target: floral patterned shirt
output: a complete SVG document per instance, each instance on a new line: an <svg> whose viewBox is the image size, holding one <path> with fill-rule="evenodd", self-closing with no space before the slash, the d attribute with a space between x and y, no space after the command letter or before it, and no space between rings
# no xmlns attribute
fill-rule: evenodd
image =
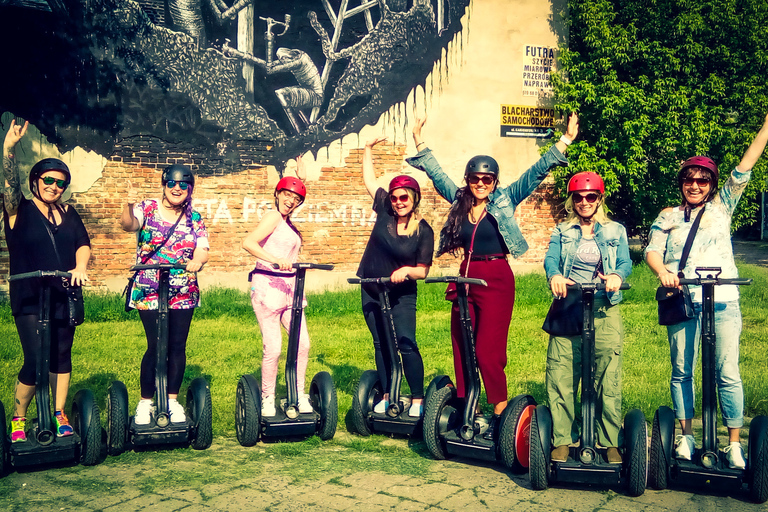
<svg viewBox="0 0 768 512"><path fill-rule="evenodd" d="M197 247L205 248L209 247L207 231L200 214L194 209L188 218L182 218L165 244L148 260L146 259L165 239L175 222L164 219L158 210L159 200L146 200L134 205L134 213L141 226L137 234L138 242L136 264L169 263L185 263L192 259L194 251ZM169 293L169 309L190 309L200 306L200 291L195 273L180 270L171 270ZM158 310L158 272L153 270L139 271L132 289L130 305L139 310Z"/></svg>

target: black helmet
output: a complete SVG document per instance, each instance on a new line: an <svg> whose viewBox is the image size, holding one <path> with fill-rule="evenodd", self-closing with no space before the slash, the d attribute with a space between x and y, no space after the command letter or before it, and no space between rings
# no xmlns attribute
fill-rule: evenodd
<svg viewBox="0 0 768 512"><path fill-rule="evenodd" d="M178 164L167 166L163 171L162 176L162 184L165 185L168 181L185 182L194 186L195 180L194 173L186 165Z"/></svg>
<svg viewBox="0 0 768 512"><path fill-rule="evenodd" d="M30 171L28 179L29 189L34 192L37 188L33 188L33 184L46 172L54 170L64 173L67 177L67 182L71 181L71 174L69 168L62 160L55 158L46 158L37 162Z"/></svg>
<svg viewBox="0 0 768 512"><path fill-rule="evenodd" d="M492 174L497 180L499 175L499 166L495 159L486 155L479 155L471 158L467 163L465 170L465 177L471 174Z"/></svg>

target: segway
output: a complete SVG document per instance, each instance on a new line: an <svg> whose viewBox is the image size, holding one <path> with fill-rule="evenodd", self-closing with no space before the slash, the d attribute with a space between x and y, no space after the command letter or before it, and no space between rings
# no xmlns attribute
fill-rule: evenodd
<svg viewBox="0 0 768 512"><path fill-rule="evenodd" d="M450 456L461 456L495 462L502 461L510 470L519 471L528 464L527 449L531 413L537 402L529 395L518 395L510 401L501 416L497 432L493 432L493 440L485 439L483 435L488 427L484 418L476 413L481 387L480 378L476 358L474 333L468 307L467 286L488 286L484 280L457 276L428 277L425 283L456 283L459 313L462 330L462 357L465 388L465 398L458 398L455 386L443 386L431 393L426 402L423 428L425 442L431 454L440 461Z"/></svg>
<svg viewBox="0 0 768 512"><path fill-rule="evenodd" d="M242 446L253 446L261 438L293 438L308 437L316 434L323 440L331 440L335 434L338 418L337 394L331 375L325 371L317 373L311 381L309 397L315 411L308 413L300 413L298 408L297 365L300 332L303 309L304 286L307 269L332 270L334 265L307 263L293 263L293 267L296 271L294 293L292 304L285 369L287 397L276 404L276 415L271 417L261 417L261 387L259 381L253 375L245 374L239 380L236 392L235 422L237 439Z"/></svg>
<svg viewBox="0 0 768 512"><path fill-rule="evenodd" d="M531 485L536 490L546 489L550 483L568 483L610 485L626 485L629 496L642 496L646 486L647 462L647 424L643 413L638 409L631 410L624 418L624 455L622 464L608 464L606 456L606 448L597 447L595 439L595 410L597 397L594 385L595 331L593 306L595 291L606 289L604 283L586 283L567 286L569 293L580 292L582 296L583 308L581 392L581 409L582 419L581 442L578 447L571 447L567 462L551 462L552 419L550 409L544 405L536 406L530 426L530 459L529 472ZM624 282L620 289L629 289L630 285Z"/></svg>
<svg viewBox="0 0 768 512"><path fill-rule="evenodd" d="M127 388L122 381L113 381L108 389L107 398L107 446L109 455L118 455L130 447L166 446L173 445L189 445L198 450L208 449L212 442L212 405L209 385L203 377L197 377L189 384L186 400L186 421L182 423L171 423L169 414L167 384L168 347L169 329L168 318L169 280L172 269L186 269L186 264L164 264L142 264L131 267L129 271L157 270L158 274L158 292L157 353L155 385L156 385L156 411L147 425L137 425L133 416L129 417Z"/></svg>
<svg viewBox="0 0 768 512"><path fill-rule="evenodd" d="M351 412L351 418L355 431L361 435L368 436L374 433L382 433L412 436L418 434L421 426L421 417L411 417L408 413L411 402L411 396L399 394L403 376L403 370L389 298L390 277L380 278L348 278L350 284L370 285L375 286L380 306L380 320L385 327L386 335L384 341L389 355L390 369L389 406L385 412L380 414L374 412L374 406L382 400L384 392L381 380L376 370L366 370L360 378L357 390L353 397ZM445 375L438 375L429 383L423 402L436 390L445 386L454 386L449 377Z"/></svg>
<svg viewBox="0 0 768 512"><path fill-rule="evenodd" d="M721 268L700 267L695 270L698 277L694 279L680 279L680 285L700 285L702 290L701 342L702 377L702 402L703 446L695 450L690 461L678 459L674 455L675 421L674 411L666 406L659 407L654 416L651 441L649 477L651 486L657 489L665 489L671 483L687 486L704 487L710 485L723 489L741 489L746 484L753 502L762 503L768 501L768 417L761 415L752 419L749 430L746 470L728 468L724 453L718 449L717 432L717 401L715 377L715 348L716 344L714 286L727 285L751 285L752 279L720 278Z"/></svg>
<svg viewBox="0 0 768 512"><path fill-rule="evenodd" d="M101 449L101 434L100 413L93 392L87 389L79 390L74 396L71 415L74 434L57 438L55 423L52 414L49 386L50 352L51 337L50 300L52 281L56 279L70 280L72 275L68 272L43 270L13 275L9 276L9 281L33 279L40 279L41 306L38 324L40 343L36 365L35 399L37 406L37 418L32 420L31 428L27 430L27 438L25 442L10 443L6 431L6 419L4 407L0 401L0 475L4 474L5 463L17 468L47 464L79 462L85 465L95 465L99 460Z"/></svg>

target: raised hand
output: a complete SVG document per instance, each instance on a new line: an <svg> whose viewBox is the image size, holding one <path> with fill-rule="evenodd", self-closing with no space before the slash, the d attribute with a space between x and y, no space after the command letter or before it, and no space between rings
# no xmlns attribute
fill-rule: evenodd
<svg viewBox="0 0 768 512"><path fill-rule="evenodd" d="M8 130L5 137L4 144L4 149L10 150L12 148L24 137L28 128L29 122L25 121L24 125L20 126L16 124L15 119L12 119Z"/></svg>

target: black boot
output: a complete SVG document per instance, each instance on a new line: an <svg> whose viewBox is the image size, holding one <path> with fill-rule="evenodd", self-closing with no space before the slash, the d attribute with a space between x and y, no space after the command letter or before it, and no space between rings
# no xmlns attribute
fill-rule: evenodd
<svg viewBox="0 0 768 512"><path fill-rule="evenodd" d="M499 438L500 420L500 416L495 414L494 414L491 419L489 423L489 427L483 435L483 439L492 442Z"/></svg>

